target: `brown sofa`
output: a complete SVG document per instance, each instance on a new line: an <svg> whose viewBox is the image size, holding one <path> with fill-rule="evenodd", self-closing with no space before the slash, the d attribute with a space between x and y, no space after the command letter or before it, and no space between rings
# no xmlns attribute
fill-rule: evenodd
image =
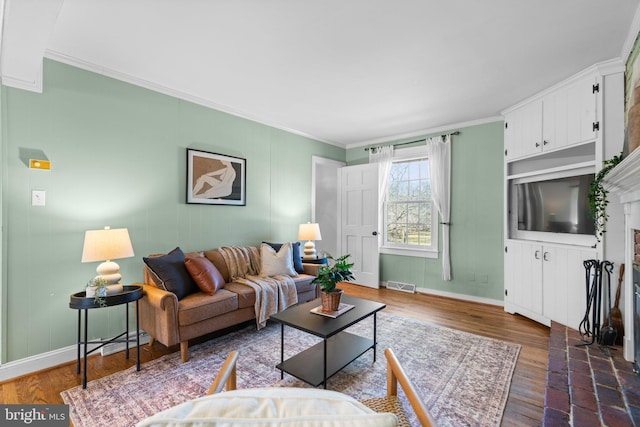
<svg viewBox="0 0 640 427"><path fill-rule="evenodd" d="M145 263L143 288L144 296L139 302L139 327L150 335L150 346L156 340L166 346L180 345L182 362L188 361L188 340L254 319L256 318L254 306L256 298L254 289L249 286L231 281L228 267L220 251L216 250L185 254L185 256L204 256L211 261L220 273L225 282L224 288L218 290L212 295L197 291L189 294L180 299L173 293L158 287L154 280L154 276ZM318 265L302 263L304 272L293 278L297 290L298 303L306 302L319 297L319 288L311 282L317 274Z"/></svg>

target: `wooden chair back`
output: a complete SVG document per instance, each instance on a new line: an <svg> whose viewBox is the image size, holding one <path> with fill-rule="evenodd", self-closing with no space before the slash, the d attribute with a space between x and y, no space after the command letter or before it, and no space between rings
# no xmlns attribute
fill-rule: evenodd
<svg viewBox="0 0 640 427"><path fill-rule="evenodd" d="M398 392L397 387L399 383L410 404L422 426L437 426L436 422L421 398L410 379L407 375L391 348L387 348L383 351L387 361L387 397L396 397Z"/></svg>
<svg viewBox="0 0 640 427"><path fill-rule="evenodd" d="M230 352L215 378L211 386L206 394L209 395L220 392L224 389L228 391L236 389L236 365L238 357L238 352L234 350Z"/></svg>

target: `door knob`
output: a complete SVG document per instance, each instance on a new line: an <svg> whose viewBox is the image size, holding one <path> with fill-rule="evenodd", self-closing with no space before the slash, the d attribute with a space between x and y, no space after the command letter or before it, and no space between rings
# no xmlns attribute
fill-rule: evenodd
<svg viewBox="0 0 640 427"><path fill-rule="evenodd" d="M373 231L372 234L373 236L377 236L378 235L377 231Z"/></svg>

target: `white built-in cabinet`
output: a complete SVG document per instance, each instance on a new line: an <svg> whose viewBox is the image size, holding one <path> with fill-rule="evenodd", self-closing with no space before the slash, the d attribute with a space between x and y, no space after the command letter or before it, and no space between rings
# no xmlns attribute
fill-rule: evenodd
<svg viewBox="0 0 640 427"><path fill-rule="evenodd" d="M551 320L577 329L586 311L587 284L585 270L583 264L584 260L596 259L598 255L596 249L577 246L553 244L508 239L505 246L505 284L505 311L516 312L549 326Z"/></svg>
<svg viewBox="0 0 640 427"><path fill-rule="evenodd" d="M600 126L597 114L597 104L600 87L597 75L589 74L514 109L505 114L505 130L504 134L505 146L505 159L509 161L595 140Z"/></svg>
<svg viewBox="0 0 640 427"><path fill-rule="evenodd" d="M604 244L597 244L594 236L555 233L523 232L517 229L517 217L514 213L515 205L515 184L523 181L545 179L550 176L567 176L598 172L605 153L605 143L611 148L622 143L623 123L616 109L623 108L623 84L624 66L613 62L598 64L504 111L505 183L504 193L505 207L504 285L505 289L504 305L505 311L520 314L548 326L553 321L577 329L586 312L587 289L584 259L604 259ZM614 119L604 123L605 116ZM605 105L609 109L608 114L604 114Z"/></svg>

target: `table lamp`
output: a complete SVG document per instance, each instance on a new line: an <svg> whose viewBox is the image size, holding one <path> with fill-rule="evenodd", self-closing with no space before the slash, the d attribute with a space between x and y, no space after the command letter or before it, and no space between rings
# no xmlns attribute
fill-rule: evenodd
<svg viewBox="0 0 640 427"><path fill-rule="evenodd" d="M89 230L85 232L84 244L81 262L89 262L104 261L98 266L96 270L98 274L97 278L101 278L107 281L109 285L118 284L122 276L119 272L119 265L111 260L126 258L134 256L134 253L127 228L115 229L106 226L103 230Z"/></svg>
<svg viewBox="0 0 640 427"><path fill-rule="evenodd" d="M304 254L303 259L317 259L317 256L314 241L317 240L321 240L321 235L318 223L307 223L305 224L300 224L299 229L298 236L298 240L307 240L304 246Z"/></svg>

